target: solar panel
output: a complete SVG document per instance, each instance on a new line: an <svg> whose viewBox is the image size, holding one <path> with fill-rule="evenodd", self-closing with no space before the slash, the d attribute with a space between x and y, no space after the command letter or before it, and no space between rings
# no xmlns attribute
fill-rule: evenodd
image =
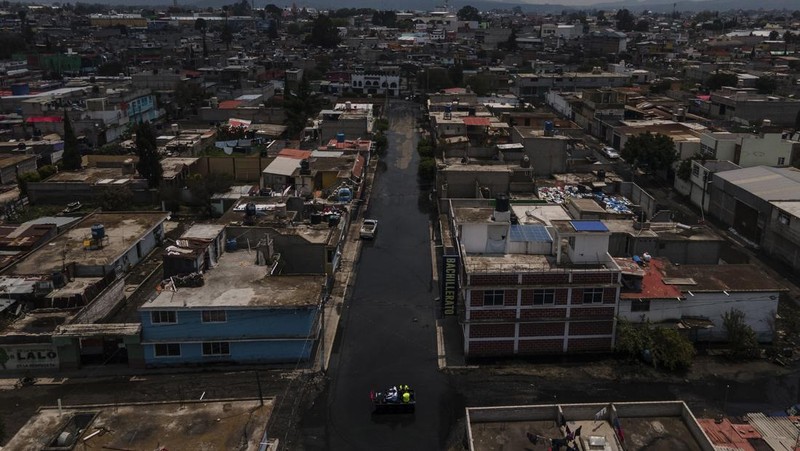
<svg viewBox="0 0 800 451"><path fill-rule="evenodd" d="M510 240L517 242L552 242L552 239L549 233L545 227L541 225L511 225L510 234Z"/></svg>
<svg viewBox="0 0 800 451"><path fill-rule="evenodd" d="M608 228L601 221L587 220L574 220L570 222L576 232L608 232Z"/></svg>

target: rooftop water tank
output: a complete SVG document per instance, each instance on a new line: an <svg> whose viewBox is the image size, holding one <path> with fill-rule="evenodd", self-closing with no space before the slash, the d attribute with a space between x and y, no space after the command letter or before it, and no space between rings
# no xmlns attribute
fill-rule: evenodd
<svg viewBox="0 0 800 451"><path fill-rule="evenodd" d="M17 83L11 85L11 92L12 96L16 96L29 95L30 91L29 85L26 83Z"/></svg>
<svg viewBox="0 0 800 451"><path fill-rule="evenodd" d="M495 198L496 206L495 211L500 212L505 212L509 211L510 203L509 199L507 195L502 193L496 195Z"/></svg>
<svg viewBox="0 0 800 451"><path fill-rule="evenodd" d="M312 225L320 224L322 221L322 215L318 213L312 213L310 216L310 221Z"/></svg>
<svg viewBox="0 0 800 451"><path fill-rule="evenodd" d="M342 132L340 132L336 134L336 141L339 143L344 143L345 141L345 134Z"/></svg>
<svg viewBox="0 0 800 451"><path fill-rule="evenodd" d="M245 209L245 213L247 217L252 217L256 215L256 205L251 202L246 204Z"/></svg>
<svg viewBox="0 0 800 451"><path fill-rule="evenodd" d="M92 226L91 227L91 231L92 239L95 240L100 240L104 238L105 236L105 230L104 225L100 224L96 224Z"/></svg>

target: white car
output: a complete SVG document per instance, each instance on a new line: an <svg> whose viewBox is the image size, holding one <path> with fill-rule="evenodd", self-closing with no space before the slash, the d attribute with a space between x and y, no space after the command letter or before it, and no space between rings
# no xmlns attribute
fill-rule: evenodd
<svg viewBox="0 0 800 451"><path fill-rule="evenodd" d="M607 158L612 159L616 159L620 158L620 154L612 147L608 146L606 146L601 149L601 151Z"/></svg>

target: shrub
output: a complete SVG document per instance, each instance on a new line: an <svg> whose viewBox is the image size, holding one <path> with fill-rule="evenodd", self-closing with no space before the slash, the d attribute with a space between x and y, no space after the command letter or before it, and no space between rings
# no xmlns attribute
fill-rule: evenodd
<svg viewBox="0 0 800 451"><path fill-rule="evenodd" d="M422 158L419 163L418 170L418 176L421 182L426 183L432 182L435 176L436 168L436 163L435 159L431 158Z"/></svg>
<svg viewBox="0 0 800 451"><path fill-rule="evenodd" d="M17 179L18 185L21 195L27 195L27 187L29 182L36 182L41 181L41 175L37 172L27 172L18 175Z"/></svg>
<svg viewBox="0 0 800 451"><path fill-rule="evenodd" d="M760 352L758 342L755 333L751 327L744 322L745 314L741 311L736 309L732 309L722 315L723 325L726 331L729 344L729 356L736 359L743 359L754 358L758 356Z"/></svg>

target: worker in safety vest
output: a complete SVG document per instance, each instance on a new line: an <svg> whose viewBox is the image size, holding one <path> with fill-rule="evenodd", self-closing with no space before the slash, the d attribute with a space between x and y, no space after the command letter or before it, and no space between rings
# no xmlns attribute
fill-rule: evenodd
<svg viewBox="0 0 800 451"><path fill-rule="evenodd" d="M402 402L405 403L409 403L411 397L409 392L407 391L405 391L402 396Z"/></svg>

